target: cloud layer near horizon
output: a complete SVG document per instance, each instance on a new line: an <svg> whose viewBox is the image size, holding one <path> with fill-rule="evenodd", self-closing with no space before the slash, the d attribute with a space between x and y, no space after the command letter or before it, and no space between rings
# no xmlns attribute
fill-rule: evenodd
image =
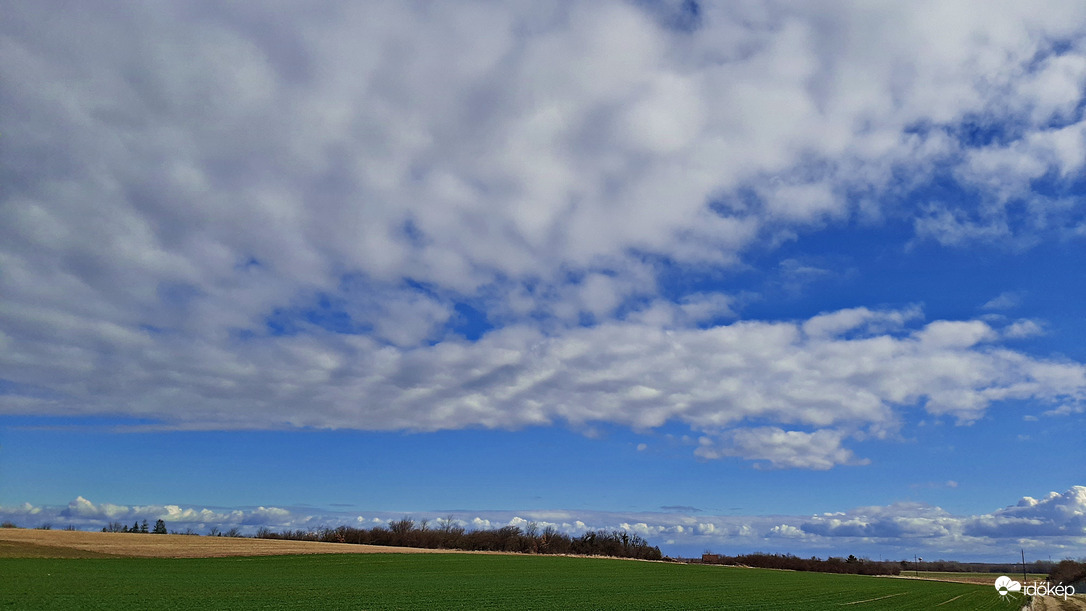
<svg viewBox="0 0 1086 611"><path fill-rule="evenodd" d="M179 429L295 426L425 430L603 422L647 429L678 421L697 431L701 457L739 456L769 467L825 468L863 462L846 440L893 436L904 410L916 407L970 423L994 400L1035 398L1057 409L1081 409L1086 368L1010 350L1003 342L1040 330L1031 320L1007 326L976 320L918 322L915 310L847 309L800 321L738 321L728 295L669 295L660 286L665 267L727 274L753 246L764 247L838 223L904 223L914 230L906 239L954 245L1000 241L1023 249L1040 239L1078 239L1084 232L1082 202L1066 195L1086 162L1081 92L1086 81L1086 8L1077 3L970 5L945 3L870 6L826 1L799 8L757 2L685 12L672 2L647 7L629 3L288 4L277 7L160 2L130 6L78 3L62 14L35 2L15 5L0 26L5 77L0 84L0 381L0 414L119 415ZM949 201L911 196L934 181L951 182L963 197ZM476 341L463 329L466 303L492 327ZM1043 177L1049 187L1042 196L1030 186Z"/></svg>
<svg viewBox="0 0 1086 611"><path fill-rule="evenodd" d="M797 323L742 322L702 329L679 329L632 320L566 330L556 338L523 326L505 327L474 342L449 340L436 345L405 350L382 345L369 338L321 333L302 337L237 340L228 351L143 338L124 347L131 360L125 369L88 376L43 358L34 367L42 385L78 398L23 398L23 404L39 413L111 414L162 419L168 429L314 427L428 431L469 427L516 428L532 425L614 423L645 431L680 421L701 434L696 454L705 458L738 456L762 461L763 466L823 469L862 461L841 444L847 438L883 438L896 434L903 410L920 406L928 413L966 423L978 418L992 401L1033 398L1055 409L1077 405L1086 390L1086 367L1076 363L1038 360L998 345L1014 325L998 329L980 321L937 321L912 329L902 328L915 313L858 309L832 313ZM195 348L207 350L198 358L177 358Z"/></svg>
<svg viewBox="0 0 1086 611"><path fill-rule="evenodd" d="M1007 542L1046 554L1076 551L1086 540L1086 486L1074 486L1063 493L1052 492L1040 499L1025 496L1016 504L982 515L954 515L940 508L918 503L903 503L809 516L710 516L664 508L662 512L626 514L588 511L463 511L411 515L417 521L450 518L469 529L492 529L509 525L525 529L531 521L540 529L551 527L576 537L588 530L623 530L641 535L669 554L694 554L708 548L731 554L757 551L834 554L861 553L875 546L890 559L895 552L906 558L918 551L930 550L955 560L992 559L1005 555ZM249 536L262 526L274 531L331 529L341 525L370 529L404 517L402 513L330 511L308 508L263 507L239 509L181 507L177 505L147 505L135 506L95 503L79 496L65 507L25 505L0 508L0 519L25 527L48 525L54 528L98 529L107 524L164 520L171 531L204 534L216 527L222 532L235 527Z"/></svg>

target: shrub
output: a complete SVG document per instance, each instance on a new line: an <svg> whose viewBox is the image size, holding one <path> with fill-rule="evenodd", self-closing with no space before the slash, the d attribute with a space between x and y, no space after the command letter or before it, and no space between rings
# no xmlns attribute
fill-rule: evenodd
<svg viewBox="0 0 1086 611"><path fill-rule="evenodd" d="M1079 562L1069 559L1065 559L1056 565L1048 575L1047 579L1050 583L1066 585L1077 582L1086 578L1086 563Z"/></svg>

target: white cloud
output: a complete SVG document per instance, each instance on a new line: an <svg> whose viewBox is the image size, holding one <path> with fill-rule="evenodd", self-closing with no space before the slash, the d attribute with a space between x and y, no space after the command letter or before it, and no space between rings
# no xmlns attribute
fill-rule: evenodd
<svg viewBox="0 0 1086 611"><path fill-rule="evenodd" d="M66 520L72 523L82 525L105 522L136 520L162 520L175 524L189 526L208 523L241 524L244 516L247 524L277 524L275 520L267 520L268 512L263 507L256 511L226 510L217 511L209 509L184 508L177 505L151 506L126 506L107 503L95 504L80 495L65 508L54 513L54 520ZM281 519L290 518L289 512L280 510L271 512Z"/></svg>
<svg viewBox="0 0 1086 611"><path fill-rule="evenodd" d="M657 258L682 269L730 271L748 250L830 223L898 215L912 220L918 235L951 244L1068 229L1082 203L1039 199L1028 223L1006 211L1038 175L1074 176L1081 169L1082 125L1073 115L1082 98L1084 6L1004 2L979 12L963 5L714 5L690 32L665 28L659 14L622 2L424 5L382 2L282 6L273 14L258 6L165 4L106 8L76 5L62 15L33 2L12 10L0 26L4 123L0 215L0 377L26 390L0 395L0 414L126 415L184 429L298 426L425 430L609 422L644 429L679 421L708 439L702 456L741 456L774 467L820 468L863 461L844 446L856 435L891 435L906 405L972 422L995 400L1017 398L1074 403L1083 395L1083 366L1000 349L997 332L982 321L937 321L909 331L917 310L844 309L800 322L737 321L730 296L663 294ZM938 168L976 192L978 204L890 204L930 181ZM458 301L478 303L497 328L472 343L450 331ZM971 142L963 129L971 122L1022 127L990 142ZM1034 332L1025 321L1003 331L1006 338Z"/></svg>
<svg viewBox="0 0 1086 611"><path fill-rule="evenodd" d="M1034 548L1073 549L1078 539L1086 535L1086 487L1074 486L1062 494L1053 492L1041 500L1023 496L1018 504L989 514L970 516L955 516L937 507L914 503L899 503L891 506L859 508L845 512L815 516L801 525L802 530L809 535L879 540L896 540L919 539L918 544L945 551L964 543L962 550L987 548L1001 541L1011 540Z"/></svg>
<svg viewBox="0 0 1086 611"><path fill-rule="evenodd" d="M859 508L848 512L815 516L801 526L804 533L832 537L896 538L907 538L948 537L958 529L959 519L939 508L915 503L901 503L890 506Z"/></svg>
<svg viewBox="0 0 1086 611"><path fill-rule="evenodd" d="M766 537L780 537L794 539L802 538L808 535L804 531L794 526L787 524L782 524L774 526L767 534Z"/></svg>
<svg viewBox="0 0 1086 611"><path fill-rule="evenodd" d="M1003 337L1014 339L1018 339L1032 337L1044 334L1043 326L1032 320L1024 319L1012 323L1002 330Z"/></svg>
<svg viewBox="0 0 1086 611"><path fill-rule="evenodd" d="M899 410L920 404L929 412L968 422L980 418L994 400L1031 399L1052 404L1081 402L1086 391L1086 367L1078 363L1040 360L997 346L998 334L982 321L935 321L912 329L902 325L916 318L916 311L879 312L848 310L793 323L741 321L715 327L666 329L634 320L567 329L551 337L523 324L492 331L475 342L452 339L406 350L362 336L316 331L307 335L230 339L229 350L209 342L146 335L146 344L105 361L88 353L79 364L53 357L69 345L70 338L13 342L31 388L52 388L55 396L37 408L44 413L107 413L159 419L165 428L261 428L284 425L379 430L439 430L476 426L508 428L564 422L587 426L600 421L649 430L670 422L684 423L709 440L697 452L707 458L733 456L762 461L768 466L821 468L864 462L846 447L851 436L886 437L899 427ZM0 405L13 412L23 404L1 394ZM750 429L750 421L777 423Z"/></svg>
<svg viewBox="0 0 1086 611"><path fill-rule="evenodd" d="M996 335L988 325L981 321L935 321L925 327L917 336L921 343L932 346L956 348L970 348L982 342L994 339Z"/></svg>
<svg viewBox="0 0 1086 611"><path fill-rule="evenodd" d="M934 204L929 207L926 215L916 218L914 224L917 235L922 238L930 238L944 245L955 245L967 242L993 241L1008 238L1012 231L1001 218L987 218L979 220L970 220L963 211L949 208L943 205Z"/></svg>
<svg viewBox="0 0 1086 611"><path fill-rule="evenodd" d="M122 516L127 516L131 511L129 507L110 504L108 503L96 505L81 496L69 503L67 508L63 511L61 515L74 517L91 518L102 518L113 519Z"/></svg>
<svg viewBox="0 0 1086 611"><path fill-rule="evenodd" d="M664 513L622 513L591 511L502 511L484 510L456 513L452 521L469 529L494 529L512 525L525 530L533 521L540 532L549 527L576 537L589 530L623 530L640 535L654 545L660 545L665 554L698 555L705 549L727 550L729 554L759 552L829 555L840 555L843 546L854 553L909 558L917 552L962 560L994 561L1004 556L1008 543L1044 553L1076 553L1086 532L1086 486L1073 486L1063 493L1052 492L1040 499L1025 496L1015 505L982 515L954 515L938 507L912 502L850 509L811 516L741 516L689 515L678 509ZM367 519L352 513L305 509L271 508L212 509L173 505L130 507L105 503L97 505L81 497L64 507L30 505L0 506L0 519L26 527L51 524L54 528L69 524L82 530L97 530L108 523L163 519L171 530L206 532L215 527L224 530L236 527L248 535L263 525L275 530L308 530L354 524L367 529L406 517L402 512L366 512L374 517ZM424 512L406 516L417 524L426 519L432 525L450 516Z"/></svg>
<svg viewBox="0 0 1086 611"><path fill-rule="evenodd" d="M753 460L764 460L768 463L757 463L756 468L766 464L771 468L806 468L818 470L825 470L841 464L867 464L867 460L856 460L851 451L841 447L843 432L824 429L810 433L799 431L786 431L776 427L761 427L750 429L736 429L723 436L722 442L715 443L710 437L701 437L701 446L694 452L699 456L711 459L723 456L739 456ZM714 447L719 444L722 448Z"/></svg>
<svg viewBox="0 0 1086 611"><path fill-rule="evenodd" d="M852 308L818 315L803 323L802 328L804 333L813 339L830 338L854 331L868 335L884 333L902 328L906 322L922 317L922 311L918 308L902 310L873 311L867 308Z"/></svg>
<svg viewBox="0 0 1086 611"><path fill-rule="evenodd" d="M982 305L982 309L991 310L1004 310L1016 308L1020 305L1024 296L1021 292L1005 291Z"/></svg>
<svg viewBox="0 0 1086 611"><path fill-rule="evenodd" d="M833 193L829 185L823 183L815 184L788 185L778 186L766 194L767 209L771 216L789 220L810 222L818 219L824 215L843 215L846 211L839 201L842 197Z"/></svg>
<svg viewBox="0 0 1086 611"><path fill-rule="evenodd" d="M1080 100L1084 58L1077 46L1053 56L1047 41L1076 37L1081 9L1063 2L1032 11L1008 2L985 17L955 8L863 7L840 4L762 10L732 6L707 8L700 28L686 34L667 30L634 4L616 3L433 7L427 11L393 2L330 6L320 12L287 5L273 18L258 7L192 9L167 3L159 9L78 10L66 19L43 19L31 5L11 15L4 40L10 70L3 94L14 126L6 132L8 171L27 171L4 202L6 292L15 307L30 300L20 270L87 296L90 308L110 305L97 291L123 295L138 311L115 312L125 323L173 324L156 293L163 284L191 285L208 318L186 309L191 325L249 320L290 301L300 289L335 287L338 272L359 273L385 282L409 278L468 293L500 277L553 279L561 268L586 269L637 250L702 261L735 255L767 224L806 225L850 214L848 199L837 195L852 184L891 190L892 170L925 173L932 160L947 161L946 134L905 131L916 123L951 124L983 111L1001 118L1025 111L1037 125L1068 112ZM963 171L979 183L998 175L1031 177L1051 166L1070 174L1079 144L1038 126L1022 143L981 148L967 155ZM924 218L920 231L946 241L1006 234L998 213L974 223L948 210ZM764 203L744 214L711 215L706 200L747 184L765 194ZM253 258L277 286L247 277L237 266ZM607 295L590 295L590 306L607 310Z"/></svg>
<svg viewBox="0 0 1086 611"><path fill-rule="evenodd" d="M470 522L471 527L476 530L487 530L495 528L494 524L489 520L478 517L474 517Z"/></svg>
<svg viewBox="0 0 1086 611"><path fill-rule="evenodd" d="M1046 58L1041 65L1019 83L1019 94L1029 97L1031 107L1031 119L1034 124L1045 124L1053 120L1066 120L1072 117L1075 108L1081 98L1083 88L1086 84L1086 58L1078 55L1063 55Z"/></svg>
<svg viewBox="0 0 1086 611"><path fill-rule="evenodd" d="M964 533L973 536L1006 537L1022 537L1027 538L1069 535L1079 537L1086 536L1086 486L1075 486L1063 493L1051 492L1043 500L1025 496L1016 505L968 520L964 526Z"/></svg>

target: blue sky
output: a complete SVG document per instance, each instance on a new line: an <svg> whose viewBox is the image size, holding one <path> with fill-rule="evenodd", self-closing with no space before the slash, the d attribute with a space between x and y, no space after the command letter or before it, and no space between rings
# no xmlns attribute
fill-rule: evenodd
<svg viewBox="0 0 1086 611"><path fill-rule="evenodd" d="M165 1L135 7L82 3L61 14L39 3L14 3L0 30L0 257L0 519L98 529L107 520L165 519L177 530L301 528L448 516L477 527L536 522L576 533L587 528L633 529L670 554L749 552L1009 560L1020 547L1040 559L1086 556L1085 326L1084 322L1086 9L1073 1L977 10L966 2L877 6L843 2L343 3L224 6Z"/></svg>

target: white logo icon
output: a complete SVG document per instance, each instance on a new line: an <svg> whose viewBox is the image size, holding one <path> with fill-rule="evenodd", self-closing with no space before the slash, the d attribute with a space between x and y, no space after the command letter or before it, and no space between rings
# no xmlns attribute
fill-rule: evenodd
<svg viewBox="0 0 1086 611"><path fill-rule="evenodd" d="M1005 596L1010 592L1020 592L1022 587L1021 583L1006 576L1000 576L995 581L994 585L996 589L1001 596Z"/></svg>

